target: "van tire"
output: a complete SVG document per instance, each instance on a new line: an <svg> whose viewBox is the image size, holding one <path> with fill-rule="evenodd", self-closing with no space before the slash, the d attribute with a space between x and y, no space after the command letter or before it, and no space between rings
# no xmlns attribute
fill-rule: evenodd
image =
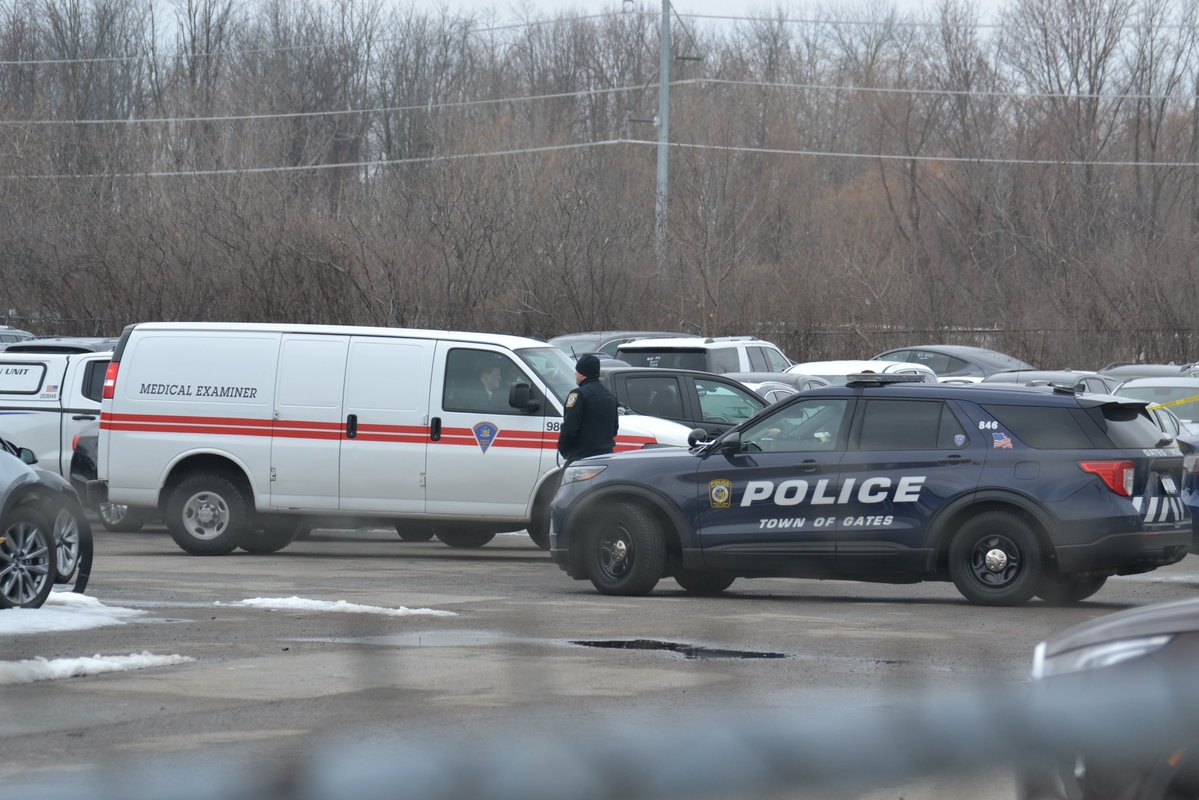
<svg viewBox="0 0 1199 800"><path fill-rule="evenodd" d="M451 547L468 548L476 548L484 546L495 537L496 531L465 527L461 528L451 527L435 527L435 534L439 540Z"/></svg>
<svg viewBox="0 0 1199 800"><path fill-rule="evenodd" d="M258 520L257 524L247 529L239 539L238 547L249 553L261 555L275 553L295 541L309 524L306 520L296 517L283 516L274 518L269 517Z"/></svg>
<svg viewBox="0 0 1199 800"><path fill-rule="evenodd" d="M405 542L426 542L432 539L435 533L433 528L430 524L415 522L396 522L395 529L400 539Z"/></svg>
<svg viewBox="0 0 1199 800"><path fill-rule="evenodd" d="M233 551L239 544L249 524L248 504L240 489L227 477L221 474L199 473L187 477L174 488L167 503L166 523L173 539L184 551L194 555L223 555Z"/></svg>

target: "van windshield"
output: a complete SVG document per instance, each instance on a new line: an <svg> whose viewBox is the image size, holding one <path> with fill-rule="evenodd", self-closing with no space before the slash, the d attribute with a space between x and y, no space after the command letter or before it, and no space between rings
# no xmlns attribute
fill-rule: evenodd
<svg viewBox="0 0 1199 800"><path fill-rule="evenodd" d="M517 355L544 383L558 399L560 404L564 404L567 394L576 387L574 362L563 352L555 347L516 349Z"/></svg>

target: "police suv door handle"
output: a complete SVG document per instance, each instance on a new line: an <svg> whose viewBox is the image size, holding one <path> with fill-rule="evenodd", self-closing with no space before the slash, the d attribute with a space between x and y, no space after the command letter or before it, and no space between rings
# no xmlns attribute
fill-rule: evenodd
<svg viewBox="0 0 1199 800"><path fill-rule="evenodd" d="M966 464L971 463L972 459L968 456L953 454L939 460L941 464Z"/></svg>
<svg viewBox="0 0 1199 800"><path fill-rule="evenodd" d="M347 438L353 439L357 437L358 419L356 414L351 414L347 416L346 431Z"/></svg>
<svg viewBox="0 0 1199 800"><path fill-rule="evenodd" d="M433 417L430 421L430 439L433 441L439 441L441 437L442 425L441 419L438 417Z"/></svg>
<svg viewBox="0 0 1199 800"><path fill-rule="evenodd" d="M798 472L815 472L821 469L820 463L815 459L806 459L795 466Z"/></svg>

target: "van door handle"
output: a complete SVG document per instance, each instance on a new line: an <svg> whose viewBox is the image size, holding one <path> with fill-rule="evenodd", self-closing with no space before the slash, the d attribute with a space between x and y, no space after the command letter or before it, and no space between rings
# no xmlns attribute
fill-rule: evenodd
<svg viewBox="0 0 1199 800"><path fill-rule="evenodd" d="M97 418L93 415L76 415L72 417L73 420L78 421L93 420Z"/></svg>
<svg viewBox="0 0 1199 800"><path fill-rule="evenodd" d="M351 414L347 416L346 431L347 438L352 439L356 438L358 430L358 419L356 414Z"/></svg>
<svg viewBox="0 0 1199 800"><path fill-rule="evenodd" d="M439 441L441 437L442 427L442 420L438 417L433 417L430 421L430 439L433 441Z"/></svg>

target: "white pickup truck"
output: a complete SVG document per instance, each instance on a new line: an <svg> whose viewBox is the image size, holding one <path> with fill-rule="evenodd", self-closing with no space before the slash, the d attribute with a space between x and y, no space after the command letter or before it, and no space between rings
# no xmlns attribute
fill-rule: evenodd
<svg viewBox="0 0 1199 800"><path fill-rule="evenodd" d="M0 354L0 437L33 451L41 468L57 473L69 479L74 437L85 427L98 421L105 373L116 339L81 338L77 339L34 339L8 345Z"/></svg>

